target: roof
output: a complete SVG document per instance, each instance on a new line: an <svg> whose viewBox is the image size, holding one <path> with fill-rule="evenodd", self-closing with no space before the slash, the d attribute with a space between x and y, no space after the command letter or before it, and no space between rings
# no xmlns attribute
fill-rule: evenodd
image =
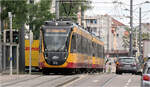
<svg viewBox="0 0 150 87"><path fill-rule="evenodd" d="M113 22L112 26L126 26L124 24L113 18L112 17L112 22Z"/></svg>

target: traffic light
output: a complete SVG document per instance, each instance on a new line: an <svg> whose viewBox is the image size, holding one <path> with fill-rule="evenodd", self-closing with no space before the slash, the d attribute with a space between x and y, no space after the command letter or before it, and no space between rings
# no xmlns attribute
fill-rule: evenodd
<svg viewBox="0 0 150 87"><path fill-rule="evenodd" d="M6 43L10 43L10 31L8 30L6 30Z"/></svg>
<svg viewBox="0 0 150 87"><path fill-rule="evenodd" d="M19 42L19 32L17 30L13 29L12 32L12 43L14 44L18 44ZM6 30L4 30L3 33L3 38L5 39L1 39L4 41L2 42L9 43L10 43L10 30L8 29Z"/></svg>
<svg viewBox="0 0 150 87"><path fill-rule="evenodd" d="M13 43L14 43L18 44L19 42L19 32L17 31L13 31Z"/></svg>

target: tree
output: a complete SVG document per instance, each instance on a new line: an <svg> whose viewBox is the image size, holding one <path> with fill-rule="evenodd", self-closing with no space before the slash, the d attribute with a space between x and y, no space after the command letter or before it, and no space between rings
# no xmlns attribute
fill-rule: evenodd
<svg viewBox="0 0 150 87"><path fill-rule="evenodd" d="M22 24L24 24L26 22L27 16L27 1L25 0L15 1L17 0L1 0L0 2L2 10L1 15L0 15L2 19L5 23L3 24L7 25L5 26L6 29L10 27L7 26L9 23L8 20L9 22L8 16L8 12L12 12L13 18L13 27L14 29L18 29L21 28Z"/></svg>
<svg viewBox="0 0 150 87"><path fill-rule="evenodd" d="M43 0L39 1L39 2L34 4L30 4L28 9L30 10L30 14L32 17L31 21L30 19L28 19L28 23L26 24L33 25L33 29L34 39L38 39L39 37L39 32L40 28L42 25L44 21L50 20L55 17L54 16L54 15L50 13L50 9L51 5L50 7L51 3L51 0Z"/></svg>
<svg viewBox="0 0 150 87"><path fill-rule="evenodd" d="M143 32L142 35L142 39L145 40L149 40L150 38L150 34L148 32L146 33Z"/></svg>
<svg viewBox="0 0 150 87"><path fill-rule="evenodd" d="M86 10L91 8L90 3L90 1L88 0L70 0L70 3L66 3L62 0L62 2L60 2L60 17L66 18L70 17L72 19L76 21L77 19L77 14L79 11L79 10L80 5L82 9L80 9L84 12Z"/></svg>
<svg viewBox="0 0 150 87"><path fill-rule="evenodd" d="M132 37L133 43L133 47L136 47L136 35L137 37L137 43L140 43L138 42L139 40L138 36L139 38L139 32L138 28L135 29L133 31L133 39ZM130 43L130 35L125 35L121 38L123 38L123 42L124 42L122 46L126 48L129 47ZM143 32L141 36L143 37L141 37L143 41L144 40L149 40L150 39L150 35L147 31L147 33ZM126 30L129 34L130 30L129 27L128 29L127 27ZM136 31L137 32L137 36L136 33ZM137 29L137 31L135 30Z"/></svg>
<svg viewBox="0 0 150 87"><path fill-rule="evenodd" d="M129 48L130 44L130 34L126 35L125 34L122 38L124 43L123 44L122 46L125 48ZM133 29L132 42L133 40L132 44L133 42L133 48L137 47L136 46L136 29ZM127 33L128 32L129 34L130 30L130 29L126 27L125 29Z"/></svg>
<svg viewBox="0 0 150 87"><path fill-rule="evenodd" d="M40 0L39 2L31 4L27 3L28 0L1 0L0 5L1 3L2 9L3 7L1 14L2 20L6 21L5 22L4 25L6 25L5 28L7 29L10 27L6 26L10 24L9 23L8 12L12 12L13 16L13 29L20 29L23 24L26 24L31 26L34 34L34 39L38 39L39 37L39 32L40 28L44 21L51 20L53 18L55 18L54 14L51 14L50 11L51 4L51 0ZM90 0L75 0L79 3L70 2L72 3L60 3L60 16L72 16L76 17L74 18L76 21L77 17L77 14L79 6L81 6L83 8L82 11L86 11L85 10L90 8L90 3L86 3L82 4L79 2L88 1Z"/></svg>
<svg viewBox="0 0 150 87"><path fill-rule="evenodd" d="M52 0L41 0L37 3L33 4L35 3L31 4L27 3L28 0L19 0L21 1L17 0L18 1L14 0L1 0L1 2L0 3L2 8L3 8L1 13L1 17L2 19L5 23L4 22L5 29L8 29L9 27L9 23L8 12L12 12L13 18L13 29L20 29L23 24L31 25L33 27L34 39L38 39L39 35L39 32L40 28L44 21L52 19L54 16L50 13L51 1Z"/></svg>

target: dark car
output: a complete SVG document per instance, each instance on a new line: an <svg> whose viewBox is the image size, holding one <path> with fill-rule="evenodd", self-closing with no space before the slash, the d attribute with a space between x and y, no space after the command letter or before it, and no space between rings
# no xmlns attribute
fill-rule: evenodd
<svg viewBox="0 0 150 87"><path fill-rule="evenodd" d="M116 74L121 74L125 72L128 72L133 74L137 74L138 70L138 64L135 58L136 57L121 57L117 59L116 66Z"/></svg>

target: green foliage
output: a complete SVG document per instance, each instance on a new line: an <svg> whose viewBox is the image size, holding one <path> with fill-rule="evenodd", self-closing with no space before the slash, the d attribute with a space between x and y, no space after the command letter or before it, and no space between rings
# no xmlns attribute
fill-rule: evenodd
<svg viewBox="0 0 150 87"><path fill-rule="evenodd" d="M34 35L34 39L38 39L39 35L40 26L42 25L44 21L52 19L52 17L54 17L50 12L50 10L51 0L42 0L39 2L35 4L29 4L28 5L27 0L1 0L1 2L0 3L3 9L1 13L1 19L5 21L5 25L9 25L9 23L8 12L12 12L13 18L13 29L20 29L23 24L26 24L31 26L33 30ZM4 28L9 28L8 26Z"/></svg>
<svg viewBox="0 0 150 87"><path fill-rule="evenodd" d="M147 33L142 33L142 39L145 40L149 40L150 39L150 35L147 31Z"/></svg>
<svg viewBox="0 0 150 87"><path fill-rule="evenodd" d="M79 9L80 5L82 9L80 10L84 11L91 8L89 0L76 0L76 2L64 3L66 2L60 2L60 17L64 18L68 18L68 16L71 20L72 19L76 21L77 19L77 14L79 11Z"/></svg>
<svg viewBox="0 0 150 87"><path fill-rule="evenodd" d="M130 35L126 36L121 37L123 38L123 43L124 41L123 46L124 47L126 47L124 48L129 47L130 43ZM144 40L149 40L150 38L150 34L148 32L146 33L143 32L141 36L143 37L141 37L143 41ZM133 30L133 40L132 38L133 42L133 47L137 46L136 45L136 29L139 29L137 28ZM137 30L137 44L139 40L139 30ZM126 31L130 32L130 29L128 28L126 28Z"/></svg>
<svg viewBox="0 0 150 87"><path fill-rule="evenodd" d="M18 1L14 0L1 0L0 3L3 10L2 9L1 16L2 20L8 21L8 12L12 12L13 18L13 26L14 24L13 28L16 28L14 29L19 28L20 28L23 23L25 23L27 16L26 17L27 13L27 5L26 0L22 0ZM7 24L8 26L8 23Z"/></svg>
<svg viewBox="0 0 150 87"><path fill-rule="evenodd" d="M9 23L8 12L12 12L13 18L13 29L20 29L22 25L26 24L31 26L30 27L32 28L34 34L34 39L38 39L39 37L39 32L40 28L44 21L51 20L53 17L54 19L54 14L52 14L50 13L51 1L53 0L41 0L37 3L33 4L34 3L30 4L26 2L29 0L1 0L0 2L2 9L2 11L0 15L3 21L6 22L3 24L8 26L4 28L10 28L8 27ZM77 18L77 15L79 6L82 6L82 11L86 11L85 10L90 8L90 3L83 3L85 4L79 3L79 2L88 1L90 0L77 0L80 1L77 3L68 3L62 4L62 2L60 2L60 16L67 16L68 19L68 16L74 16L74 20L78 19ZM67 15L65 11L65 10L65 8L68 13Z"/></svg>
<svg viewBox="0 0 150 87"><path fill-rule="evenodd" d="M125 48L129 48L130 44L130 34L126 36L125 34L122 38L123 40L123 42L124 42L122 46ZM137 46L136 45L136 29L133 29L132 39L133 43L133 47ZM130 28L125 28L126 31L130 32Z"/></svg>
<svg viewBox="0 0 150 87"><path fill-rule="evenodd" d="M29 9L30 11L29 10L31 17L32 15L32 17L31 21L29 17L28 22L28 24L33 26L34 39L38 39L39 37L39 32L40 28L44 21L46 21L52 19L54 16L50 13L50 9L51 1L47 0L41 0L41 1L33 5L29 5Z"/></svg>

